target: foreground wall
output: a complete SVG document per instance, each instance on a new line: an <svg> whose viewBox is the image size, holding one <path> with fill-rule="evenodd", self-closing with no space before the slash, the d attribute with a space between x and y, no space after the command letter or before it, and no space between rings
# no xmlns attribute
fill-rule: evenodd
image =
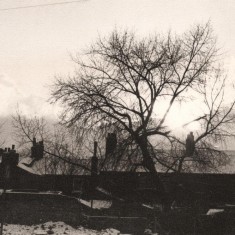
<svg viewBox="0 0 235 235"><path fill-rule="evenodd" d="M45 194L23 193L7 193L1 196L0 205L0 216L2 220L6 223L19 224L24 224L29 225L43 223L49 221L63 221L68 224L73 225L79 225L80 221L80 213L83 209L76 199L60 195Z"/></svg>

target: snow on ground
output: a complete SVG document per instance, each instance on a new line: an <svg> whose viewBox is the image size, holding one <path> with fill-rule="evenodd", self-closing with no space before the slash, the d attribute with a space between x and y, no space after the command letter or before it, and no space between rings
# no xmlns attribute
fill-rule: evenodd
<svg viewBox="0 0 235 235"><path fill-rule="evenodd" d="M93 202L90 201L92 200L85 201L87 200L79 199L78 199L80 203L81 203L89 207L91 207L92 204L92 208L95 209L101 209L106 208L106 209L111 207L112 203L112 201L97 200L93 200Z"/></svg>
<svg viewBox="0 0 235 235"><path fill-rule="evenodd" d="M121 233L117 230L113 229L108 229L100 231L99 232L94 230L88 229L86 229L82 227L74 228L68 225L63 222L45 222L47 223L37 225L29 226L24 225L4 224L4 228L3 233L5 235L45 235L49 234L58 235L67 235L65 234L72 235L117 235Z"/></svg>
<svg viewBox="0 0 235 235"><path fill-rule="evenodd" d="M219 213L223 213L224 211L224 209L209 209L206 215L212 216Z"/></svg>

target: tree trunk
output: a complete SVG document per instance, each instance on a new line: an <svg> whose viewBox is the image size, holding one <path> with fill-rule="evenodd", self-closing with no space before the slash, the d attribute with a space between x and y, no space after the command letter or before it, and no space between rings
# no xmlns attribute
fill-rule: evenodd
<svg viewBox="0 0 235 235"><path fill-rule="evenodd" d="M149 149L148 147L148 143L147 136L140 136L142 137L138 137L138 138L136 141L140 148L142 153L143 159L143 166L147 168L149 171L154 184L160 199L162 205L166 208L168 200L167 194L165 189L164 185L159 177L159 176L155 167L155 165Z"/></svg>
<svg viewBox="0 0 235 235"><path fill-rule="evenodd" d="M179 163L177 171L179 173L181 173L183 165L184 157L182 157L179 161Z"/></svg>
<svg viewBox="0 0 235 235"><path fill-rule="evenodd" d="M185 154L179 159L179 163L177 169L177 173L181 173L183 168L183 166L185 159L187 156L187 154Z"/></svg>

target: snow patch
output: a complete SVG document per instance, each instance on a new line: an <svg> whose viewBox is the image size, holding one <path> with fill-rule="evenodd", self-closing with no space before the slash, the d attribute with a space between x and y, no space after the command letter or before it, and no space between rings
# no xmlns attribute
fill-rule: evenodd
<svg viewBox="0 0 235 235"><path fill-rule="evenodd" d="M111 207L112 203L111 201L95 200L93 200L93 203L91 200L87 201L82 199L78 199L80 203L81 203L89 207L91 207L92 204L92 208L95 209L106 209Z"/></svg>
<svg viewBox="0 0 235 235"><path fill-rule="evenodd" d="M33 174L42 175L32 167L28 167L27 164L31 164L33 160L33 159L29 157L25 157L27 158L24 158L19 162L17 166L22 169L29 172L29 173Z"/></svg>
<svg viewBox="0 0 235 235"><path fill-rule="evenodd" d="M212 216L216 214L224 212L224 209L209 209L206 215Z"/></svg>
<svg viewBox="0 0 235 235"><path fill-rule="evenodd" d="M7 235L45 235L49 234L64 235L68 234L71 235L118 235L121 233L117 230L112 228L100 231L90 230L92 229L86 229L82 227L74 228L68 225L63 222L50 222L52 221L42 224L29 226L23 225L8 224L4 224L4 234Z"/></svg>

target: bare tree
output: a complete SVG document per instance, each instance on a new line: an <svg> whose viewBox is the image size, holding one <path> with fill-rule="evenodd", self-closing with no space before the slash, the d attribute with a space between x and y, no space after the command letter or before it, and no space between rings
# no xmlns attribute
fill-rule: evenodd
<svg viewBox="0 0 235 235"><path fill-rule="evenodd" d="M235 118L233 110L235 102L233 98L229 102L224 99L226 76L217 68L211 72L211 76L214 79L205 79L203 87L202 85L199 91L201 95L202 102L201 103L201 107L204 111L192 122L198 122L200 125L200 129L196 132L195 147L193 158L189 159L185 151L185 142L178 139L172 142L172 146L169 159L165 155L162 160L169 161L171 162L171 169L178 172L185 171L201 171L214 172L219 171L219 167L225 166L230 162L230 158L225 152L214 146L219 142L220 143L226 142L229 138L234 137L234 122Z"/></svg>
<svg viewBox="0 0 235 235"><path fill-rule="evenodd" d="M78 129L85 126L88 132L93 129L98 130L100 126L117 126L126 136L130 143L135 143L141 151L141 165L154 174L156 170L155 163L165 164L152 150L149 138L153 136L160 136L166 138L170 144L183 141L172 135L170 127L166 125L166 120L170 111L175 103L182 102L189 102L194 97L203 97L208 107L208 113L198 116L196 120L202 123L202 132L198 134L195 143L202 148L204 142L215 136L224 137L226 126L235 120L230 115L233 109L234 103L228 105L228 109L224 108L221 96L225 87L221 84L221 90L211 99L209 104L206 88L208 84L219 83L222 76L218 61L218 50L216 46L216 41L209 23L204 25L197 25L182 35L176 37L170 33L165 37L157 36L145 38L140 40L132 33L127 31L123 32L114 31L108 38L100 38L82 55L77 55L74 59L78 67L77 72L71 77L65 78L57 76L52 93L52 101L61 103L64 107L64 111L61 116L63 123L70 127L75 125ZM159 107L163 101L166 107L163 111ZM222 102L216 102L220 96ZM158 180L157 184L162 185ZM181 158L185 159L185 154ZM222 82L224 84L225 77Z"/></svg>
<svg viewBox="0 0 235 235"><path fill-rule="evenodd" d="M4 133L4 126L6 122L6 119L4 122L3 120L0 124L0 133L2 134L3 131ZM3 147L6 141L5 137L1 137L0 143L0 147Z"/></svg>
<svg viewBox="0 0 235 235"><path fill-rule="evenodd" d="M31 118L27 118L18 111L13 117L13 124L15 139L17 142L21 155L26 157L31 155L31 149L33 138L37 138L39 140L43 140L44 144L44 157L37 166L36 166L41 173L52 174L79 174L87 172L90 172L89 159L85 159L84 154L81 150L81 146L79 144L73 136L68 129L60 125L61 124L51 122L41 117L35 116Z"/></svg>

